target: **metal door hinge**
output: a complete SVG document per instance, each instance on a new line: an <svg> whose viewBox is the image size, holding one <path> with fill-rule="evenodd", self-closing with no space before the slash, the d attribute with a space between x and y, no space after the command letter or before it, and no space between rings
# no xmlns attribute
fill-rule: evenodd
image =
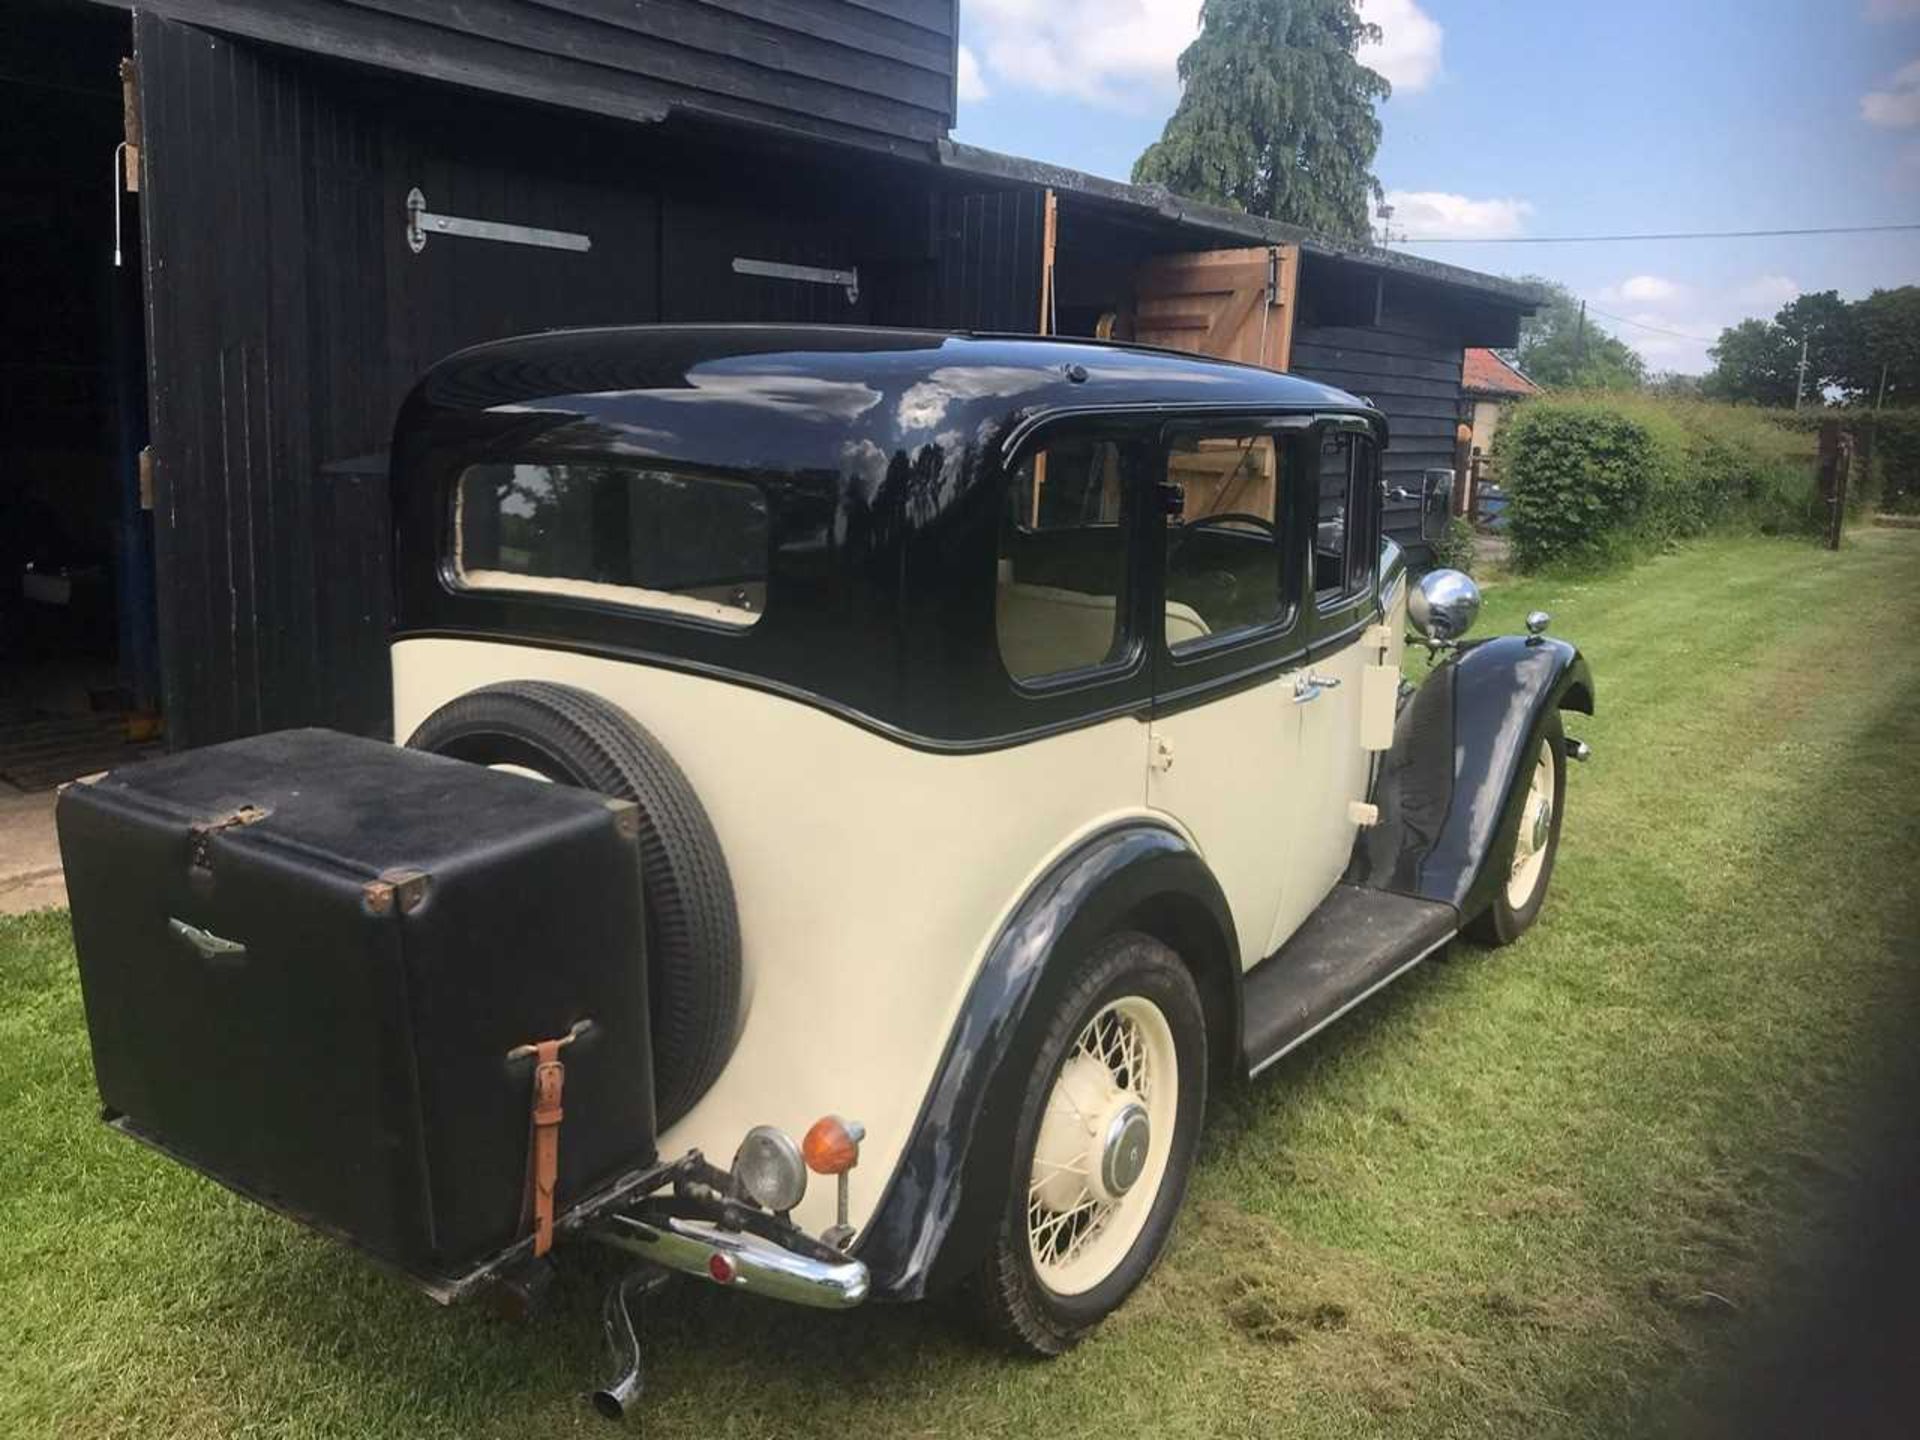
<svg viewBox="0 0 1920 1440"><path fill-rule="evenodd" d="M1384 623L1368 626L1363 633L1361 643L1364 648L1384 650L1390 646L1394 633L1392 627Z"/></svg>
<svg viewBox="0 0 1920 1440"><path fill-rule="evenodd" d="M859 277L857 267L837 269L737 257L732 260L732 268L735 273L760 277L838 286L843 287L848 304L857 304L859 297Z"/></svg>
<svg viewBox="0 0 1920 1440"><path fill-rule="evenodd" d="M1349 803L1349 821L1362 828L1372 827L1379 822L1379 810L1376 804L1356 800Z"/></svg>
<svg viewBox="0 0 1920 1440"><path fill-rule="evenodd" d="M433 213L429 211L422 191L415 186L406 197L406 238L410 250L417 255L424 250L429 234L479 239L584 253L592 249L589 235L517 224Z"/></svg>
<svg viewBox="0 0 1920 1440"><path fill-rule="evenodd" d="M1170 739L1165 736L1157 735L1151 740L1150 757L1150 765L1152 769L1163 774L1171 771L1174 758L1174 749Z"/></svg>

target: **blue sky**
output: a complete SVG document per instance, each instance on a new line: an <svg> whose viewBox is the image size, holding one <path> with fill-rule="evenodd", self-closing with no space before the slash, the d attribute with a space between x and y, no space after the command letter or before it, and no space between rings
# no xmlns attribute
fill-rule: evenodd
<svg viewBox="0 0 1920 1440"><path fill-rule="evenodd" d="M1384 28L1384 44L1364 57L1395 82L1375 169L1395 205L1395 233L1478 237L1854 225L1920 221L1920 0L1624 0L1519 4L1482 0L1364 0L1362 14ZM956 139L1123 179L1178 98L1173 60L1194 31L1200 0L962 0L962 98ZM1885 235L1584 245L1465 244L1401 247L1496 274L1538 273L1566 283L1589 301L1596 320L1635 346L1655 369L1705 370L1707 346L1722 327L1750 315L1768 316L1796 292L1835 289L1851 299L1878 287L1920 282L1920 231Z"/></svg>

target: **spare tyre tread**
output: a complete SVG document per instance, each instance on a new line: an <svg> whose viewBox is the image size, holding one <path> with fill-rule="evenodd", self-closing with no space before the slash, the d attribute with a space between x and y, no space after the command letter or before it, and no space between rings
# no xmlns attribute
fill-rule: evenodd
<svg viewBox="0 0 1920 1440"><path fill-rule="evenodd" d="M445 704L426 719L407 742L413 748L456 754L494 736L505 736L537 750L581 787L636 802L640 809L641 880L646 900L650 979L650 1026L653 1034L657 1125L662 1130L686 1113L723 1070L736 1038L742 978L738 916L726 860L708 815L684 773L663 745L626 712L590 692L547 681L509 681L483 687ZM689 970L667 984L658 981L669 964Z"/></svg>

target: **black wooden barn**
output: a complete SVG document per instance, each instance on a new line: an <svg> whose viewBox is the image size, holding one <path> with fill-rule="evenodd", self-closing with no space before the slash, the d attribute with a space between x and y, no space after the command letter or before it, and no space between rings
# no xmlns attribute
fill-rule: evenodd
<svg viewBox="0 0 1920 1440"><path fill-rule="evenodd" d="M953 143L958 0L150 0L133 8L91 0L11 0L0 53L8 224L26 261L0 315L8 353L0 476L5 586L60 551L97 557L113 596L85 643L119 704L159 705L174 746L310 722L381 734L388 724L385 450L396 403L429 363L464 344L555 326L656 321L796 320L1130 336L1213 349L1239 299L1259 308L1259 358L1372 397L1394 423L1391 478L1416 491L1423 468L1453 465L1463 347L1510 344L1535 297L1524 286ZM16 602L0 613L0 660L24 671L49 659L47 643L8 645L46 617ZM1197 299L1167 265L1221 251L1243 278ZM471 221L512 228L506 241L463 234Z"/></svg>

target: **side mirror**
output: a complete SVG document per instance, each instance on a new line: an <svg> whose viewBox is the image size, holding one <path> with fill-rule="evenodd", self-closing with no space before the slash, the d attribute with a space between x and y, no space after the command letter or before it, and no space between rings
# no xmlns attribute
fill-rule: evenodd
<svg viewBox="0 0 1920 1440"><path fill-rule="evenodd" d="M1408 618L1415 628L1430 641L1445 644L1459 640L1475 623L1481 604L1481 594L1472 579L1461 571L1437 568L1423 576L1408 594Z"/></svg>
<svg viewBox="0 0 1920 1440"><path fill-rule="evenodd" d="M1455 476L1451 469L1435 467L1423 471L1421 498L1421 539L1431 542L1438 539L1444 532L1451 513Z"/></svg>

